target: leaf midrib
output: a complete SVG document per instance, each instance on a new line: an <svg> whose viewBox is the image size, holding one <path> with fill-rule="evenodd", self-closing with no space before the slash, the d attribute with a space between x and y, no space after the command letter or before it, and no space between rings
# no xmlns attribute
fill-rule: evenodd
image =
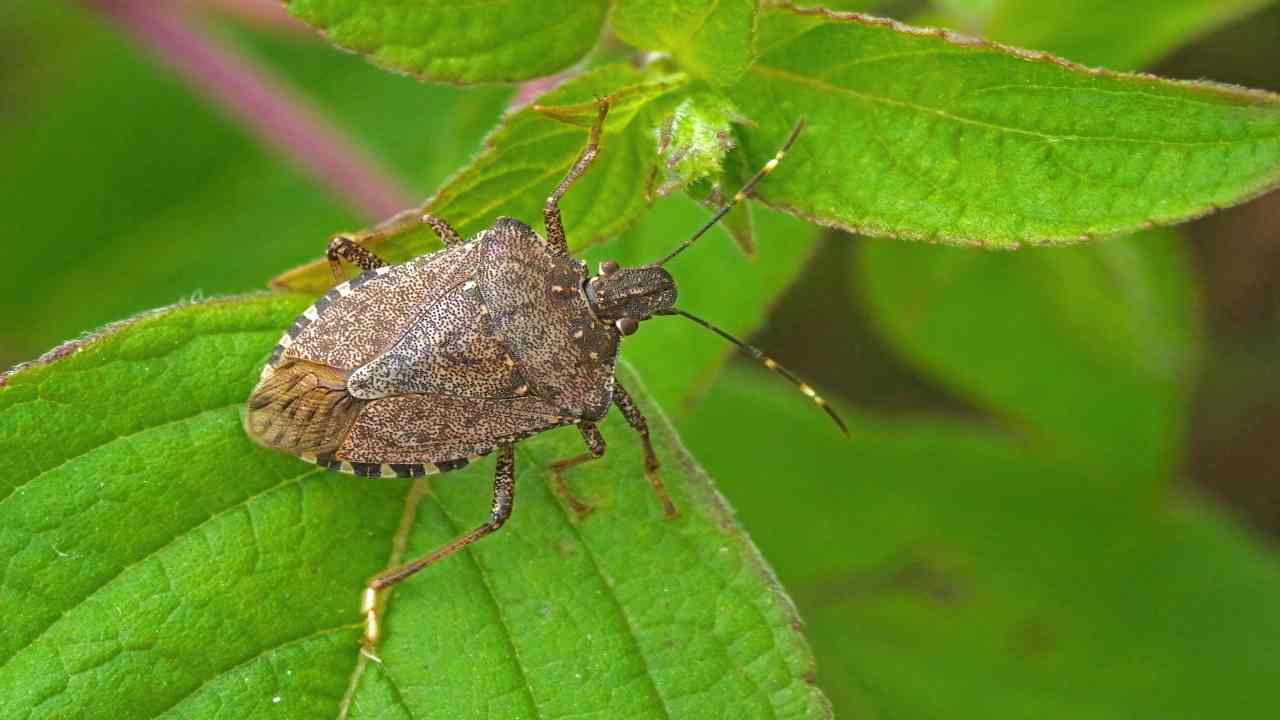
<svg viewBox="0 0 1280 720"><path fill-rule="evenodd" d="M514 634L491 583L488 575L472 548L468 547L465 555L475 570L492 608L512 657L513 663L519 674L519 679L529 703L534 709L535 717L540 719L542 715L533 693L526 664L514 640ZM464 527L452 516L445 504L436 500L441 516L445 518L452 533L456 536L465 532ZM414 523L416 526L417 519L415 515Z"/></svg>
<svg viewBox="0 0 1280 720"><path fill-rule="evenodd" d="M1182 141L1114 136L1060 135L1018 128L965 117L937 108L933 108L908 101L865 93L791 71L757 62L749 69L751 73L804 85L823 92L842 94L864 102L913 111L918 113L934 115L947 120L1008 134L1031 137L1049 144L1080 141L1085 142L1136 144L1173 147L1232 146L1280 137L1280 133L1234 140L1210 140Z"/></svg>

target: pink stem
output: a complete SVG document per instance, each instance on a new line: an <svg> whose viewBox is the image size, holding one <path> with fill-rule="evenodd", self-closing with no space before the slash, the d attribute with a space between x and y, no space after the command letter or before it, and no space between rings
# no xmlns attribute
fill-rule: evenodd
<svg viewBox="0 0 1280 720"><path fill-rule="evenodd" d="M417 203L372 155L354 143L305 97L194 25L185 17L155 0L87 0L90 4L115 20L139 42L171 66L197 90L249 128L263 144L280 153L332 191L371 221L381 220Z"/></svg>

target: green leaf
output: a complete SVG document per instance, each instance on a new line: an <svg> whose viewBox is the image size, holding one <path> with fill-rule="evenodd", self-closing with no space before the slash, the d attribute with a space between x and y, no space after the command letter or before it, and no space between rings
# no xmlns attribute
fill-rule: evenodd
<svg viewBox="0 0 1280 720"><path fill-rule="evenodd" d="M660 118L667 114L686 81L684 76L610 64L576 79L539 99L537 107L527 107L508 116L486 141L484 151L450 179L419 211L432 213L450 222L465 237L489 227L499 215L522 219L541 230L543 202L587 145L587 129L597 112L593 96L614 98L597 161L562 200L561 209L571 249L579 249L617 234L631 226L647 208L643 190L657 162L656 133ZM441 247L431 231L422 226L378 243L366 243L385 258L395 263ZM288 289L318 294L334 284L329 267L323 260L296 269L276 279L274 284Z"/></svg>
<svg viewBox="0 0 1280 720"><path fill-rule="evenodd" d="M1068 0L1049 4L1032 0L996 0L982 28L984 36L1000 41L1054 53L1078 62L1121 70L1136 69L1146 66L1192 39L1271 4L1272 0L1139 0L1135 2L1117 3L1104 0Z"/></svg>
<svg viewBox="0 0 1280 720"><path fill-rule="evenodd" d="M1070 458L1038 456L1017 440L953 422L893 422L849 415L853 441L843 441L810 402L767 374L744 371L727 374L683 426L684 436L715 476L735 479L724 486L740 517L794 594L818 657L818 682L831 697L837 717L916 718L1152 718L1261 717L1272 713L1275 668L1280 660L1280 566L1254 538L1177 489L1135 492L1119 469L1105 483L1095 478L1098 467L1076 465Z"/></svg>
<svg viewBox="0 0 1280 720"><path fill-rule="evenodd" d="M760 0L697 0L693 2L670 0L615 0L610 18L614 30L621 39L639 48L669 52L682 68L699 78L718 86L728 85L737 81L754 58L754 36Z"/></svg>
<svg viewBox="0 0 1280 720"><path fill-rule="evenodd" d="M1280 99L1273 95L1231 87L1088 70L1051 58L861 16L783 7L765 13L760 24L760 58L727 95L762 130L742 138L754 165L769 158L798 119L805 117L809 125L784 166L757 193L764 202L812 221L865 233L990 246L1071 242L1189 219L1265 192L1280 183Z"/></svg>
<svg viewBox="0 0 1280 720"><path fill-rule="evenodd" d="M519 446L517 511L501 532L396 588L385 617L380 664L365 663L358 678L359 599L365 578L384 567L401 540L408 555L424 552L487 517L493 462L424 481L363 479L329 472L249 443L240 426L240 407L280 332L309 301L296 295L260 295L169 309L123 323L6 376L0 388L0 449L8 459L0 479L0 555L6 558L0 596L7 617L0 639L0 717L331 717L348 694L350 717L561 717L566 715L717 717L729 706L748 716L827 718L825 698L806 679L814 667L789 603L717 494L632 374L621 373L651 420L666 482L684 516L667 522L644 479L636 436L615 416L602 426L612 449L606 459L574 470L568 481L598 510L578 524L556 503L545 482L549 461L581 452L581 441L571 429L548 433Z"/></svg>
<svg viewBox="0 0 1280 720"><path fill-rule="evenodd" d="M866 241L859 250L853 285L861 289L876 324L903 358L936 380L983 407L1033 441L1070 454L1132 468L1131 478L1167 480L1182 456L1179 450L1186 427L1188 391L1197 368L1199 348L1194 278L1182 239L1167 229L1070 248L1036 248L1010 254L880 241Z"/></svg>
<svg viewBox="0 0 1280 720"><path fill-rule="evenodd" d="M541 0L535 7L517 0L490 0L481 3L431 2L386 2L378 0L285 0L290 13L323 31L330 40L341 47L367 56L374 62L386 68L406 72L426 81L462 83L513 82L551 74L576 62L595 46L605 19L606 0Z"/></svg>

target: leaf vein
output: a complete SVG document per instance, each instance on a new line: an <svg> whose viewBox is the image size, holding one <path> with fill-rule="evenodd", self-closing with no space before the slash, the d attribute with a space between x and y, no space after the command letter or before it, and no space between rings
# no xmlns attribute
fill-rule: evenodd
<svg viewBox="0 0 1280 720"><path fill-rule="evenodd" d="M708 10L702 17L698 23L687 35L686 40L690 42L702 31L719 8L721 0L713 0Z"/></svg>
<svg viewBox="0 0 1280 720"><path fill-rule="evenodd" d="M582 534L580 529L563 505L558 502L553 503L564 517L569 528L585 551L585 556L589 561L594 572L600 580L600 584L625 626L627 638L641 664L645 678L662 711L664 719L670 720L674 717L665 698L660 691L648 658L642 650L635 626L612 585L608 582L591 545ZM538 467L547 467L541 463Z"/></svg>
<svg viewBox="0 0 1280 720"><path fill-rule="evenodd" d="M405 699L403 691L399 683L388 669L384 666L382 671L395 701L403 708L411 720L416 720L417 716L414 712L412 708Z"/></svg>
<svg viewBox="0 0 1280 720"><path fill-rule="evenodd" d="M427 480L420 477L410 484L404 499L401 520L391 538L391 549L386 567L390 569L399 566L403 561L404 552L407 546L408 537L416 523L418 506L426 492ZM337 720L346 720L351 706L358 703L356 699L360 684L369 662L369 655L362 651L357 653L357 660L348 681L347 688L337 707ZM395 589L393 585L386 590L382 599L375 603L374 614L381 620L390 604ZM403 705L411 719L416 716L404 701L398 685L391 676L389 669L383 666L383 673L396 692L398 701Z"/></svg>
<svg viewBox="0 0 1280 720"><path fill-rule="evenodd" d="M758 63L751 68L750 72L802 85L806 85L822 92L842 94L868 103L900 108L920 113L932 114L948 120L1013 135L1020 135L1038 139L1050 144L1064 142L1086 141L1178 147L1197 147L1215 145L1231 146L1246 143L1255 143L1259 138L1250 138L1238 140L1219 140L1175 141L1162 139L1113 136L1061 135L1002 125L959 115L948 111L894 98L884 97L862 92L779 68L765 66Z"/></svg>
<svg viewBox="0 0 1280 720"><path fill-rule="evenodd" d="M261 497L302 481L306 478L324 472L321 468L313 467L298 475L283 479L277 484L239 500L223 509L217 511L204 520L178 533L167 542L125 565L109 578L92 588L68 606L53 620L46 625L28 641L0 662L0 671L25 649L30 648L42 638L68 614L133 568L150 559L157 557L180 541L222 517L244 507L249 503Z"/></svg>
<svg viewBox="0 0 1280 720"><path fill-rule="evenodd" d="M122 435L114 435L109 439L66 458L56 465L44 470L12 487L7 494L0 498L0 506L19 490L75 461L120 441L130 439L148 432L189 421L233 407L240 405L240 400L206 409L187 415L169 420L153 425L148 425ZM50 400L45 400L49 402L57 402Z"/></svg>
<svg viewBox="0 0 1280 720"><path fill-rule="evenodd" d="M521 681L523 689L533 709L536 718L542 717L529 680L529 674L524 661L514 641L514 633L503 612L501 605L484 569L477 557L473 547L466 547L464 553L474 567L479 577L493 608L495 616L503 631L503 636L509 648ZM463 532L461 525L452 517L444 503L433 497L454 534L459 534Z"/></svg>
<svg viewBox="0 0 1280 720"><path fill-rule="evenodd" d="M316 630L302 636L281 641L263 648L254 654L225 668L220 669L191 690L160 711L153 717L157 718L161 717L188 700L196 696L208 686L220 678L254 662L270 653L276 652L291 646L305 643L320 638L346 631L355 630L361 626L358 624L346 624Z"/></svg>
<svg viewBox="0 0 1280 720"><path fill-rule="evenodd" d="M1177 104L1190 104L1204 106L1215 110L1230 109L1238 110L1247 108L1224 101L1220 102L1188 97L1177 97L1142 91L1136 88L1124 89L1113 89L1082 86L1061 86L1032 83L1005 83L975 88L967 91L963 97L1012 89L1017 90L1022 89L1095 93L1122 97L1131 96Z"/></svg>

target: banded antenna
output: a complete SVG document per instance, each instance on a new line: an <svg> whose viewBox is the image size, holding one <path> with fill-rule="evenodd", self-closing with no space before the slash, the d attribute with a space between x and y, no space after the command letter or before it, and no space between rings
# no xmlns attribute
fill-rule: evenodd
<svg viewBox="0 0 1280 720"><path fill-rule="evenodd" d="M740 202L750 194L761 180L775 169L794 143L806 125L806 121L802 117L793 129L782 147L733 197L730 202L724 206L703 225L687 240L655 264L661 266L688 248L706 232L718 222Z"/></svg>
<svg viewBox="0 0 1280 720"><path fill-rule="evenodd" d="M681 315L715 333L737 346L769 369L777 373L794 385L817 404L837 425L845 437L849 438L849 432L845 423L823 398L806 383L757 348L738 339L722 329L688 312L678 308L672 308L658 314L669 315Z"/></svg>

